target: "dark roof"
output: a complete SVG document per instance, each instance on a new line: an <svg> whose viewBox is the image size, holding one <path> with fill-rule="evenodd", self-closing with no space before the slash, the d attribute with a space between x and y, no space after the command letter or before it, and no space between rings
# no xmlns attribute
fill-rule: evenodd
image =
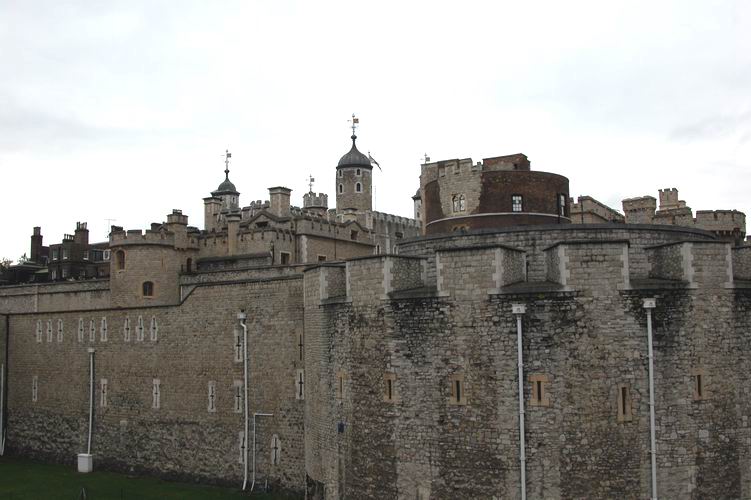
<svg viewBox="0 0 751 500"><path fill-rule="evenodd" d="M228 194L239 194L236 189L235 185L229 180L227 175L227 178L218 186L217 190L213 191L211 195Z"/></svg>
<svg viewBox="0 0 751 500"><path fill-rule="evenodd" d="M358 150L355 143L357 136L352 134L352 146L349 152L339 159L338 167L352 166L356 166L372 168L369 158Z"/></svg>

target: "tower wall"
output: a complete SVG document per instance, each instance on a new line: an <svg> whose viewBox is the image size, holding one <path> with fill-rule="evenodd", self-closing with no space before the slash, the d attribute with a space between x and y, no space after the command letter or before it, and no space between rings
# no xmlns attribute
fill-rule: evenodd
<svg viewBox="0 0 751 500"><path fill-rule="evenodd" d="M336 207L338 212L347 209L354 209L357 211L367 211L372 210L372 167L362 166L347 166L337 168L336 182L335 186L336 198ZM358 183L361 187L361 192L355 191Z"/></svg>

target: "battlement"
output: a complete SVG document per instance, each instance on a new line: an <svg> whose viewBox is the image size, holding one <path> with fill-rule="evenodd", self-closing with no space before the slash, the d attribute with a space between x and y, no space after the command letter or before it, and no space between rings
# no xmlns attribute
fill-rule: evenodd
<svg viewBox="0 0 751 500"><path fill-rule="evenodd" d="M411 218L405 217L374 211L373 210L372 215L374 221L384 222L403 225L407 227L420 228L420 223L416 220Z"/></svg>
<svg viewBox="0 0 751 500"><path fill-rule="evenodd" d="M461 300L474 300L490 293L499 293L502 287L526 280L526 253L522 250L505 246L493 245L491 246L473 246L454 248L437 249L435 258L437 291L440 296L451 297Z"/></svg>
<svg viewBox="0 0 751 500"><path fill-rule="evenodd" d="M328 208L328 195L324 193L318 193L308 192L303 195L303 208Z"/></svg>
<svg viewBox="0 0 751 500"><path fill-rule="evenodd" d="M123 231L110 233L110 247L133 245L154 245L175 247L175 237L174 233L165 231L158 231L146 230L145 232L139 229Z"/></svg>
<svg viewBox="0 0 751 500"><path fill-rule="evenodd" d="M629 248L629 240L570 240L557 243L545 249L546 271L546 279L551 282L557 283L569 289L581 290L585 296L598 296L618 290L630 289Z"/></svg>
<svg viewBox="0 0 751 500"><path fill-rule="evenodd" d="M702 210L696 212L696 225L704 229L716 231L719 230L731 231L737 229L745 234L746 228L745 213L735 210Z"/></svg>
<svg viewBox="0 0 751 500"><path fill-rule="evenodd" d="M733 257L729 243L718 241L687 241L670 243L646 248L648 258L651 268L649 274L650 278L664 279L685 282L689 288L708 287L731 287L733 279Z"/></svg>
<svg viewBox="0 0 751 500"><path fill-rule="evenodd" d="M354 304L365 304L370 303L374 300L384 300L389 298L389 294L398 291L416 289L424 286L425 280L425 259L414 257L403 257L392 255L378 255L353 259L346 262L346 298Z"/></svg>

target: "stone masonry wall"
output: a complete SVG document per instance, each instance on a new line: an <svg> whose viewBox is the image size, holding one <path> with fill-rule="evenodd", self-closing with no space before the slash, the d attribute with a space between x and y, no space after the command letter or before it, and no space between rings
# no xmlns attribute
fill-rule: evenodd
<svg viewBox="0 0 751 500"><path fill-rule="evenodd" d="M14 453L72 464L76 454L85 451L88 401L88 347L95 348L95 409L92 451L96 467L142 472L176 478L236 484L242 482L241 443L239 434L243 429L243 413L236 411L236 389L243 379L242 355L235 361L238 329L237 312L244 308L248 314L249 358L249 411L274 413L258 419L256 466L258 479L299 491L304 488L303 425L303 400L296 398L298 370L304 369L301 351L302 321L302 279L295 277L198 286L182 306L12 315L10 332L13 349L10 370L8 447ZM272 464L272 435L282 443L279 463ZM154 378L159 380L160 405L153 408ZM102 407L102 379L107 379L107 406ZM212 382L216 410L210 410L210 386ZM139 317L143 319L143 334L139 333ZM79 338L79 320L84 327ZM101 330L106 317L106 334ZM38 338L37 323L42 327Z"/></svg>
<svg viewBox="0 0 751 500"><path fill-rule="evenodd" d="M23 285L0 287L0 312L16 313L40 311L60 310L71 307L82 308L104 308L109 306L110 302L109 280L88 280L84 281L65 282L36 285Z"/></svg>
<svg viewBox="0 0 751 500"><path fill-rule="evenodd" d="M745 280L751 280L751 246L744 246L733 249L732 254L732 263L734 275L735 278Z"/></svg>

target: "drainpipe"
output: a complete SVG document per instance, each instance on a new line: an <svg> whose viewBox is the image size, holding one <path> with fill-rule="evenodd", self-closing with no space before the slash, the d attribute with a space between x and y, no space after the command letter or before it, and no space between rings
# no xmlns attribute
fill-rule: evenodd
<svg viewBox="0 0 751 500"><path fill-rule="evenodd" d="M526 466L525 443L525 416L524 405L523 376L522 324L522 317L526 311L526 306L523 304L512 304L512 313L516 316L517 334L517 356L518 378L519 416L519 433L520 437L519 441L520 451L520 484L521 500L526 500Z"/></svg>
<svg viewBox="0 0 751 500"><path fill-rule="evenodd" d="M237 315L237 317L243 330L243 354L244 376L244 432L243 437L245 444L243 453L244 453L243 461L244 465L244 476L242 488L242 491L245 491L247 482L248 470L248 454L247 449L248 423L248 358L247 331L246 320L247 316L243 309Z"/></svg>
<svg viewBox="0 0 751 500"><path fill-rule="evenodd" d="M88 352L90 355L90 375L89 408L89 422L88 437L87 454L91 455L92 427L93 429L93 411L94 389L94 358L95 348L88 348Z"/></svg>
<svg viewBox="0 0 751 500"><path fill-rule="evenodd" d="M256 418L261 416L268 417L274 416L270 413L254 413L253 418L253 451L252 460L253 464L252 469L252 481L251 485L250 492L252 492L255 484L256 468L255 463L256 465L255 457L256 459Z"/></svg>
<svg viewBox="0 0 751 500"><path fill-rule="evenodd" d="M654 385L653 362L654 357L653 352L652 325L652 311L656 305L656 298L643 299L643 306L646 311L647 319L648 364L649 392L650 426L650 444L651 466L651 500L657 500L657 475L656 456L657 452L656 448L655 427L655 408Z"/></svg>
<svg viewBox="0 0 751 500"><path fill-rule="evenodd" d="M10 326L9 321L9 315L4 315L5 323L5 358L4 362L0 367L0 456L4 456L4 450L6 437L5 420L5 395L4 391L5 379L5 367L8 366L9 358L9 330Z"/></svg>

